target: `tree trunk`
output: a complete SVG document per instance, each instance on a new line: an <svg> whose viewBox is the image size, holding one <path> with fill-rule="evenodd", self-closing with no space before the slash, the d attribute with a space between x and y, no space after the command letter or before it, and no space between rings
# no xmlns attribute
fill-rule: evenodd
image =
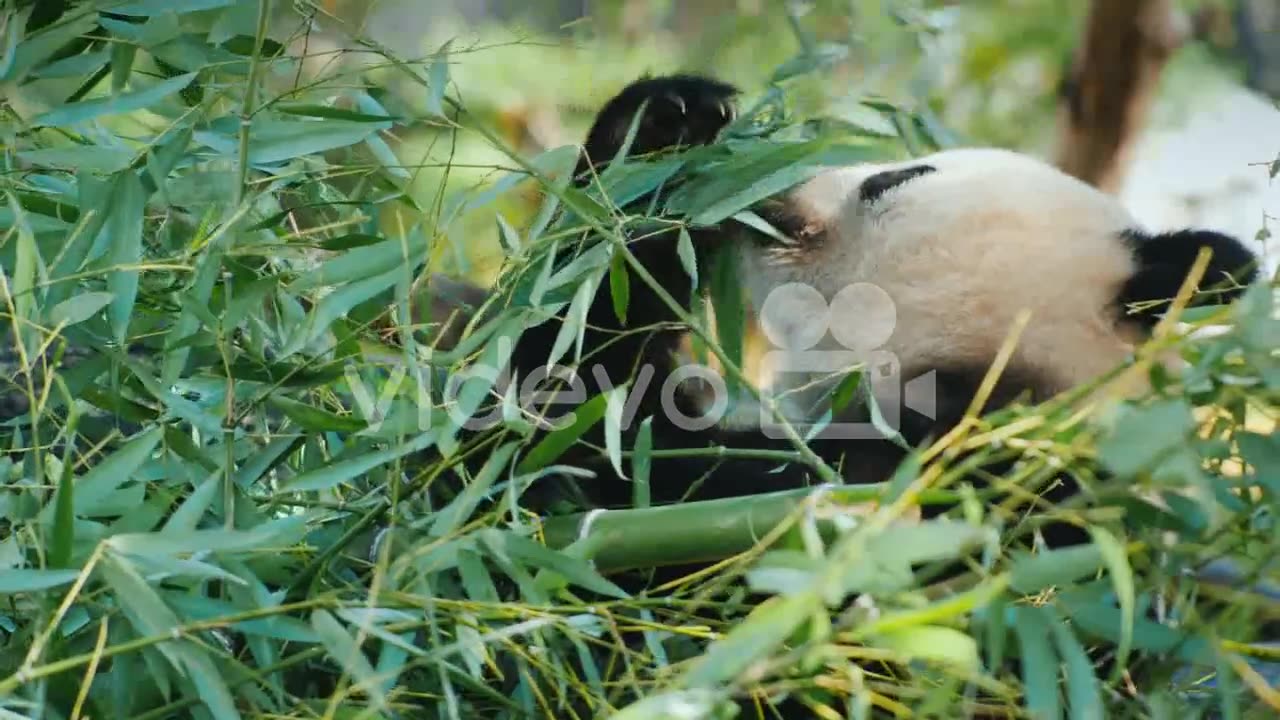
<svg viewBox="0 0 1280 720"><path fill-rule="evenodd" d="M1171 0L1095 0L1092 4L1080 47L1063 89L1062 121L1057 163L1065 171L1108 192L1114 192L1121 186L1131 144L1141 128L1156 92L1161 71L1185 35L1182 16L1176 13Z"/></svg>

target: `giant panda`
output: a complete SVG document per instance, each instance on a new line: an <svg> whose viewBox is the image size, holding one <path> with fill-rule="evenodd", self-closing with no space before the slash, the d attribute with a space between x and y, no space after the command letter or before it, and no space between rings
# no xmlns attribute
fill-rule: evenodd
<svg viewBox="0 0 1280 720"><path fill-rule="evenodd" d="M1031 314L984 408L987 412L1019 399L1036 402L1073 388L1127 361L1180 289L1203 247L1213 252L1201 284L1208 302L1230 302L1258 275L1256 257L1238 240L1214 231L1193 229L1155 234L1145 231L1115 198L1033 157L1003 149L953 149L898 162L833 167L752 209L787 240L731 220L713 227L687 227L698 264L719 250L736 253L742 281L770 340L783 349L822 353L856 350L871 358L886 357L896 366L888 381L863 383L873 401L881 390L901 399L913 382L928 380L929 402L899 412L896 436L818 431L808 433L808 446L852 484L887 480L910 448L942 435L962 418L1021 312ZM707 410L693 383L682 383L664 405L663 382L682 369L679 350L686 333L669 303L687 304L696 289L680 253L678 230L635 232L627 246L637 262L665 292L665 298L631 272L626 323L616 313L608 282L598 289L586 313L581 356L606 372L577 372L576 398L592 397L642 367L655 368L650 383L632 388L635 421L623 440L629 448L641 419L650 419L654 450L712 447L788 449L794 441L765 423L689 423ZM639 78L600 108L585 139L573 183L587 189L630 140L630 157L711 143L736 117L736 87L696 74ZM649 488L654 504L734 496L800 487L816 482L812 467L723 453L678 458L654 456ZM604 446L599 426L559 462L593 471L594 480L574 479L570 488L598 507L626 507L633 489L598 448ZM799 426L824 414L823 402L836 379L793 371L776 379L784 415ZM563 312L525 328L510 357L512 377L524 377L544 364L565 320ZM846 410L840 428L868 426L870 401ZM1082 534L1066 526L1049 544L1073 543ZM562 241L557 262L569 262L582 249ZM626 207L651 208L653 198L641 197Z"/></svg>
<svg viewBox="0 0 1280 720"><path fill-rule="evenodd" d="M1127 361L1178 293L1203 247L1213 252L1202 283L1209 302L1229 302L1257 277L1256 258L1240 241L1219 233L1193 229L1157 234L1146 232L1116 199L1032 157L998 149L958 149L897 162L833 167L752 209L778 231L776 235L733 221L710 227L686 227L699 268L718 252L735 252L742 282L768 339L781 350L888 357L895 367L887 383L871 382L865 403L852 405L845 420L865 428L871 400L886 399L927 377L933 393L927 408L903 408L896 423L898 437L843 434L820 422L835 379L820 371L780 372L772 381L786 418L803 430L808 447L852 485L890 478L910 449L942 435L962 418L1022 312L1031 317L988 399L986 411L1020 400L1039 401L1074 388ZM678 321L698 290L687 268L678 229L630 231L627 247L648 279L629 272L629 310L620 318L608 281L595 290L582 323L582 362L604 372L576 372L573 397L585 401L647 366L655 372L632 390L634 421L621 440L630 449L641 421L648 417L654 451L697 448L790 449L793 441L761 422L688 423L708 409L697 384L677 385L673 402L664 402L663 383L686 367L681 349L690 330ZM736 88L712 78L678 75L637 79L604 104L593 121L572 177L574 188L586 191L628 143L630 158L713 142L735 118ZM728 497L804 487L821 481L812 466L763 458L763 453L706 452L678 458L655 451L648 482L653 504ZM591 479L573 473L562 486L530 488L525 506L545 512L567 491L599 508L629 507L634 496L630 480L618 473L604 451L602 422L555 462L592 471ZM567 320L565 311L534 319L521 332L509 356L512 382L542 369ZM1080 528L1046 527L1046 543L1055 547L1088 539ZM561 238L552 270L581 258L582 246ZM498 282L496 308L518 304L517 279ZM629 210L638 214L655 206L652 197L639 197L623 208L622 227ZM803 708L775 708L780 717L811 717Z"/></svg>

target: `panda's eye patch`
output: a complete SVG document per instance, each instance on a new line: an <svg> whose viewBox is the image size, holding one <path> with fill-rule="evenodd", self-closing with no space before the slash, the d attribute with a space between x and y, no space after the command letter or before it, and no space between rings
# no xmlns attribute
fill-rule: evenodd
<svg viewBox="0 0 1280 720"><path fill-rule="evenodd" d="M906 168L881 172L871 176L862 183L859 190L860 199L867 204L873 203L889 190L917 177L936 171L935 167L928 165L918 165Z"/></svg>

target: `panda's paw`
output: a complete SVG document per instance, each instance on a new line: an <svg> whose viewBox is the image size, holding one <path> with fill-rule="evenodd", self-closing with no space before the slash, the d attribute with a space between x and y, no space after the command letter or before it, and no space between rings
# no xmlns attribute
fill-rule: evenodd
<svg viewBox="0 0 1280 720"><path fill-rule="evenodd" d="M731 85L709 78L691 75L674 75L641 79L630 84L606 104L597 116L585 144L586 159L596 166L609 162L623 145L637 113L644 106L644 113L630 149L630 155L641 155L679 146L703 145L713 142L721 131L736 118L734 100L738 90Z"/></svg>

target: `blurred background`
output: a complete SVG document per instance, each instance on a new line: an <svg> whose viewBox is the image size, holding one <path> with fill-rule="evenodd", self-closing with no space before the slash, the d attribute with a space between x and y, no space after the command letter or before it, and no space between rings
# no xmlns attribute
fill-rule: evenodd
<svg viewBox="0 0 1280 720"><path fill-rule="evenodd" d="M300 31L293 8L281 26L285 42L305 46L312 59L308 72L323 75L352 70L373 74L408 103L424 103L426 90L361 48L369 40L408 60L429 60L448 45L449 71L465 107L529 155L580 140L595 108L638 74L690 70L711 73L757 94L794 63L817 64L820 71L795 66L785 85L796 115L830 117L859 133L893 135L885 117L862 102L871 96L936 119L936 137L949 144L998 145L1052 157L1065 151L1063 114L1074 68L1089 47L1091 3L1080 0L968 0L964 2L856 0L696 0L324 0L312 6L310 25ZM1280 194L1272 181L1280 149L1280 4L1272 0L1206 0L1167 2L1135 2L1149 42L1162 54L1155 72L1142 77L1150 101L1123 132L1124 171L1104 184L1122 196L1141 220L1155 228L1199 223L1246 237L1266 236L1271 217L1280 216ZM423 206L447 209L498 178L504 157L477 134L423 126L397 138L396 153L414 175L413 188ZM486 284L500 261L494 214L518 227L536 208L536 196L516 191L477 211L442 218L453 249L437 268ZM1099 51L1095 64L1104 80L1124 77L1122 62Z"/></svg>

